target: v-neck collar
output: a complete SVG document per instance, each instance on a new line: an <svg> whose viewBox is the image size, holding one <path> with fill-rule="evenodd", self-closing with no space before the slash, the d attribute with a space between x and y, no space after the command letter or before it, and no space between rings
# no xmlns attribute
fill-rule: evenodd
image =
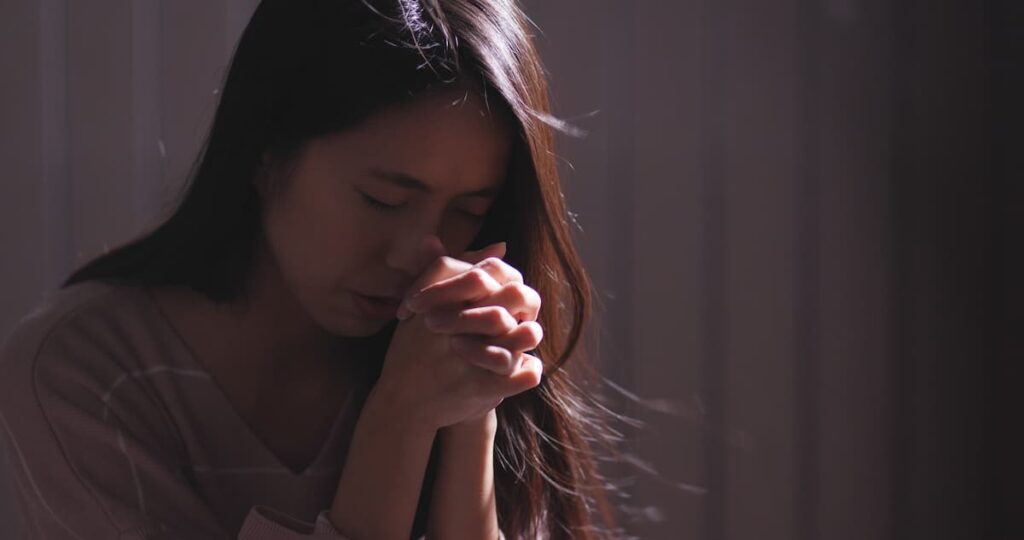
<svg viewBox="0 0 1024 540"><path fill-rule="evenodd" d="M158 304L150 291L143 286L137 286L143 301L169 333L173 335L173 340L193 367L207 374L209 378L212 393L215 399L231 418L248 440L236 444L253 446L277 468L292 477L318 476L323 472L340 472L340 467L333 463L328 467L326 464L329 450L333 449L342 452L336 443L341 434L342 429L350 421L355 419L351 417L355 412L353 406L354 395L350 393L336 415L325 438L321 443L315 457L300 471L291 468L275 453L270 448L234 406L220 385L199 358L194 351Z"/></svg>

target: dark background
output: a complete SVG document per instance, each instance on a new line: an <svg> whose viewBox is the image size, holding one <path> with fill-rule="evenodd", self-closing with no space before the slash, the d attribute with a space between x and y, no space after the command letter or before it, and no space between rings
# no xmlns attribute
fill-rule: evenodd
<svg viewBox="0 0 1024 540"><path fill-rule="evenodd" d="M552 82L555 112L589 132L585 138L559 138L567 198L579 221L578 240L605 308L590 337L605 376L640 399L618 399L618 409L646 423L626 430L632 461L608 468L633 496L622 504L630 533L651 539L1024 539L1021 362L1024 358L1023 219L1020 64L1024 9L1014 1L830 0L525 0ZM76 264L138 233L160 216L185 177L208 123L233 45L255 5L254 0L0 0L0 337L58 284ZM16 517L0 472L0 538L11 537Z"/></svg>

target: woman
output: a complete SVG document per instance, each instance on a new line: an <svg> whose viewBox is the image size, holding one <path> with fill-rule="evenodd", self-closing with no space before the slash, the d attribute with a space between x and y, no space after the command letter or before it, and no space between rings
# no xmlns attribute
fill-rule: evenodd
<svg viewBox="0 0 1024 540"><path fill-rule="evenodd" d="M553 156L552 128L568 129L549 115L545 75L527 32L526 18L511 0L265 0L259 5L238 43L204 150L179 206L160 227L78 269L46 304L23 320L4 347L0 411L27 528L44 538L499 538L591 538L610 529L611 521L591 446L606 437L601 421L562 366L573 355L590 308L590 285L573 247Z"/></svg>

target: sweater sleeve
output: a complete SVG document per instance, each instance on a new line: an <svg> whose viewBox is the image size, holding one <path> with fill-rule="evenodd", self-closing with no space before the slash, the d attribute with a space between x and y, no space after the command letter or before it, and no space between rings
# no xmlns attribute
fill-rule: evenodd
<svg viewBox="0 0 1024 540"><path fill-rule="evenodd" d="M109 539L142 540L230 539L253 540L310 540L345 539L329 522L326 509L310 524L268 507L252 506L237 535L226 529L189 480L187 455L167 412L137 381L132 370L122 370L122 375L101 366L117 366L116 360L98 361L97 355L109 354L85 341L73 340L40 347L38 340L11 338L0 352L0 439L8 455L18 504L29 538L80 540Z"/></svg>

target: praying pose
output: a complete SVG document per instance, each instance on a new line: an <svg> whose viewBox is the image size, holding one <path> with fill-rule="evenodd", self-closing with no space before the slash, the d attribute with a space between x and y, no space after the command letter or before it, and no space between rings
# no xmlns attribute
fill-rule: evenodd
<svg viewBox="0 0 1024 540"><path fill-rule="evenodd" d="M581 335L591 311L591 287L573 243L553 147L553 131L572 129L550 114L545 73L531 39L528 20L513 0L262 0L234 51L208 135L179 200L152 230L84 264L13 330L0 355L0 437L7 450L25 531L32 539L427 539L599 538L613 527L596 463L606 433L599 409L586 391Z"/></svg>

